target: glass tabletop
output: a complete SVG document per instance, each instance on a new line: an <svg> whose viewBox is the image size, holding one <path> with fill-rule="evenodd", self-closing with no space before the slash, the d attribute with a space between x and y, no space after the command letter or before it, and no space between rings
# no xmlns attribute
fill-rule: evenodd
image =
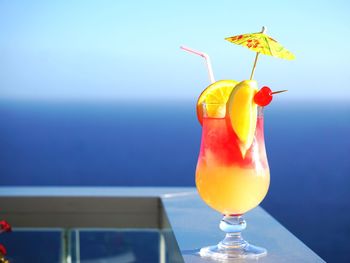
<svg viewBox="0 0 350 263"><path fill-rule="evenodd" d="M87 228L59 229L60 228L17 228L10 234L0 240L6 247L8 251L8 258L11 263L23 262L62 263L101 263L118 262L122 263L137 262L172 262L171 256L167 251L167 247L171 246L169 237L166 231L158 229L123 229L113 228L109 229Z"/></svg>

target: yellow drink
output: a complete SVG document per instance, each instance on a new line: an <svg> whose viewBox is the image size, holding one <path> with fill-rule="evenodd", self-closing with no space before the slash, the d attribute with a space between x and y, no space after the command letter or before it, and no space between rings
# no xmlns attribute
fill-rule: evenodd
<svg viewBox="0 0 350 263"><path fill-rule="evenodd" d="M212 208L226 215L237 215L242 214L257 206L263 199L268 191L270 179L269 170L265 149L263 131L263 117L259 116L257 120L257 124L255 136L252 144L243 157L243 155L239 145L240 141L226 118L209 118L207 117L203 119L203 127L201 148L198 160L196 174L196 185L201 198Z"/></svg>

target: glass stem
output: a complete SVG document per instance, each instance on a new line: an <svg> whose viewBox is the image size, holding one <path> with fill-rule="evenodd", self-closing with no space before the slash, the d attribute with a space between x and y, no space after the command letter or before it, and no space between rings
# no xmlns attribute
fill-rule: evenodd
<svg viewBox="0 0 350 263"><path fill-rule="evenodd" d="M248 244L242 237L241 233L246 227L246 222L243 217L239 215L238 216L226 215L228 216L224 216L220 223L220 229L226 233L226 235L224 239L219 243L219 247L222 249L241 249L247 246Z"/></svg>

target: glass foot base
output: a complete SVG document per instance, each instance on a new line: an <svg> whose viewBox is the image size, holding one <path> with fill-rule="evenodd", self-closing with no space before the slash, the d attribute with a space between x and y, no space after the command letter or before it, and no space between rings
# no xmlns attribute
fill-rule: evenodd
<svg viewBox="0 0 350 263"><path fill-rule="evenodd" d="M238 247L228 247L224 246L220 244L213 246L206 247L202 248L199 252L200 256L222 261L226 261L230 259L245 258L250 258L254 259L267 255L267 250L263 248L248 244L248 242L246 245L236 248Z"/></svg>

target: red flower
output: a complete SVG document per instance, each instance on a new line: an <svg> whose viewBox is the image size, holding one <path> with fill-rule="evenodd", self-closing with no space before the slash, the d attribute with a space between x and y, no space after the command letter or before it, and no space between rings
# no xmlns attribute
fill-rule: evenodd
<svg viewBox="0 0 350 263"><path fill-rule="evenodd" d="M0 245L0 255L5 256L7 253L6 249L1 243Z"/></svg>
<svg viewBox="0 0 350 263"><path fill-rule="evenodd" d="M233 41L239 40L243 38L243 35L237 35L239 36L235 36L230 39Z"/></svg>
<svg viewBox="0 0 350 263"><path fill-rule="evenodd" d="M0 233L3 232L11 232L12 230L11 226L6 220L2 220L1 222L0 220Z"/></svg>
<svg viewBox="0 0 350 263"><path fill-rule="evenodd" d="M251 47L255 48L259 47L260 42L258 41L260 40L255 39L251 40L253 39L249 39L248 41L247 39L247 44L245 45L249 48L253 48Z"/></svg>

